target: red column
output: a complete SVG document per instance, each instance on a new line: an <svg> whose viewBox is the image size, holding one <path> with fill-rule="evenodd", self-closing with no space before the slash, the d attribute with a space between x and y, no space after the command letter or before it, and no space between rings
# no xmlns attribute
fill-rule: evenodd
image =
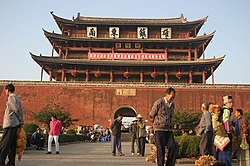
<svg viewBox="0 0 250 166"><path fill-rule="evenodd" d="M188 61L191 61L191 49L189 49L188 52Z"/></svg>
<svg viewBox="0 0 250 166"><path fill-rule="evenodd" d="M189 84L192 84L192 71L190 71L189 74Z"/></svg>
<svg viewBox="0 0 250 166"><path fill-rule="evenodd" d="M203 59L205 59L205 46L204 45L206 44L203 44L202 47L203 55Z"/></svg>
<svg viewBox="0 0 250 166"><path fill-rule="evenodd" d="M86 74L86 78L85 81L88 82L89 80L89 73L87 69L85 73Z"/></svg>
<svg viewBox="0 0 250 166"><path fill-rule="evenodd" d="M59 57L61 57L62 53L62 47L59 47Z"/></svg>
<svg viewBox="0 0 250 166"><path fill-rule="evenodd" d="M206 84L206 80L205 71L203 71L202 74L202 83L205 84Z"/></svg>
<svg viewBox="0 0 250 166"><path fill-rule="evenodd" d="M69 58L68 57L68 48L66 48L66 52L65 59Z"/></svg>
<svg viewBox="0 0 250 166"><path fill-rule="evenodd" d="M211 68L212 80L212 84L214 84L214 71L212 66Z"/></svg>
<svg viewBox="0 0 250 166"><path fill-rule="evenodd" d="M65 71L63 70L62 69L61 81L64 81L65 75Z"/></svg>
<svg viewBox="0 0 250 166"><path fill-rule="evenodd" d="M49 80L52 81L52 71L49 71L49 77L50 75Z"/></svg>
<svg viewBox="0 0 250 166"><path fill-rule="evenodd" d="M114 72L110 71L110 83L114 82L113 81L113 73Z"/></svg>
<svg viewBox="0 0 250 166"><path fill-rule="evenodd" d="M165 75L165 83L168 83L168 72L166 70Z"/></svg>
<svg viewBox="0 0 250 166"><path fill-rule="evenodd" d="M143 83L143 72L141 70L140 75L140 83Z"/></svg>
<svg viewBox="0 0 250 166"><path fill-rule="evenodd" d="M165 49L166 59L167 61L168 59L168 54L167 49Z"/></svg>
<svg viewBox="0 0 250 166"><path fill-rule="evenodd" d="M198 58L197 53L197 49L195 49L194 52L194 61L197 61Z"/></svg>

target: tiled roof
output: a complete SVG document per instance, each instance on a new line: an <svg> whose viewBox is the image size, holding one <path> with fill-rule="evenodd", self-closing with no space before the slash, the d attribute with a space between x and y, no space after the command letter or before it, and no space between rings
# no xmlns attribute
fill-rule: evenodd
<svg viewBox="0 0 250 166"><path fill-rule="evenodd" d="M200 24L204 23L207 19L209 17L202 18L198 20L192 21L188 21L182 16L177 18L159 19L152 19L146 18L148 19L136 18L112 18L92 17L87 17L78 15L77 17L72 19L72 20L62 18L55 15L54 15L52 11L51 13L56 22L59 22L67 24L95 24L114 25L185 25L196 24Z"/></svg>

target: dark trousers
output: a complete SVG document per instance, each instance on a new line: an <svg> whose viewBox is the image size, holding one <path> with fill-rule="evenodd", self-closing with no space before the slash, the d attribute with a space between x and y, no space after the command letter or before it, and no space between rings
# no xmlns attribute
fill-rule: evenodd
<svg viewBox="0 0 250 166"><path fill-rule="evenodd" d="M201 137L200 145L199 146L200 150L200 154L203 155L211 155L213 154L212 150L213 146L213 141L212 143L213 137L213 131L209 131L207 132L202 134Z"/></svg>
<svg viewBox="0 0 250 166"><path fill-rule="evenodd" d="M139 152L143 157L145 153L145 149L146 137L139 137L138 140L139 150Z"/></svg>
<svg viewBox="0 0 250 166"><path fill-rule="evenodd" d="M218 157L218 161L220 161L226 164L226 166L231 166L232 164L231 165L232 160L231 155L232 157L232 152L231 154L232 148L232 134L228 134L230 141L230 143L225 147L223 151L219 151L218 154L219 152Z"/></svg>
<svg viewBox="0 0 250 166"><path fill-rule="evenodd" d="M121 153L122 155L121 142L121 138L116 136L113 136L112 134L111 139L112 153L112 154L116 154L116 148L118 151L119 156Z"/></svg>
<svg viewBox="0 0 250 166"><path fill-rule="evenodd" d="M218 160L218 154L216 150L216 146L214 144L214 140L216 135L214 134L216 133L213 133L212 140L212 152L213 156L217 159L215 160Z"/></svg>
<svg viewBox="0 0 250 166"><path fill-rule="evenodd" d="M36 145L37 150L38 149L42 149L44 146L44 139L38 139L40 140L35 140L37 141L31 143L34 145Z"/></svg>
<svg viewBox="0 0 250 166"><path fill-rule="evenodd" d="M8 155L8 157L9 161L7 165L15 165L16 147L17 131L17 127L13 127L11 128L7 128L3 130L2 141L1 139L0 146L0 166L5 165L5 161Z"/></svg>
<svg viewBox="0 0 250 166"><path fill-rule="evenodd" d="M141 153L139 152L138 139L135 137L137 136L132 136L131 139L131 153L135 153L135 152L134 148L135 150L134 145L135 143L137 147L137 153Z"/></svg>
<svg viewBox="0 0 250 166"><path fill-rule="evenodd" d="M165 152L165 147L167 146L168 151L168 155L166 163L166 166L174 166L175 164L176 157L175 152L175 144L173 132L165 131L155 131L155 141L157 148L157 161L158 166L164 166Z"/></svg>

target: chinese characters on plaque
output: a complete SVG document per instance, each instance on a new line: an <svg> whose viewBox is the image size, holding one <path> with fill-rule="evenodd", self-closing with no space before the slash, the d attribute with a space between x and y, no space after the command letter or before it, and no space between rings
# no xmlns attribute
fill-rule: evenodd
<svg viewBox="0 0 250 166"><path fill-rule="evenodd" d="M141 39L145 39L148 38L148 27L137 27L137 37ZM165 27L161 28L161 38L164 39L168 39L172 38L171 35L172 35L172 31L170 27ZM109 37L115 39L115 38L119 38L119 27L109 27ZM87 37L94 38L98 37L97 36L97 27L87 27Z"/></svg>
<svg viewBox="0 0 250 166"><path fill-rule="evenodd" d="M122 96L136 96L136 89L116 89L115 91L115 95Z"/></svg>
<svg viewBox="0 0 250 166"><path fill-rule="evenodd" d="M143 38L148 38L148 28L146 27L138 27L137 30L137 34L138 38L145 39Z"/></svg>
<svg viewBox="0 0 250 166"><path fill-rule="evenodd" d="M98 37L97 36L97 27L87 27L87 37L94 38Z"/></svg>
<svg viewBox="0 0 250 166"><path fill-rule="evenodd" d="M170 39L171 37L171 28L161 28L161 38Z"/></svg>
<svg viewBox="0 0 250 166"><path fill-rule="evenodd" d="M109 34L110 38L115 38L113 39L118 38L119 38L119 27L109 27Z"/></svg>

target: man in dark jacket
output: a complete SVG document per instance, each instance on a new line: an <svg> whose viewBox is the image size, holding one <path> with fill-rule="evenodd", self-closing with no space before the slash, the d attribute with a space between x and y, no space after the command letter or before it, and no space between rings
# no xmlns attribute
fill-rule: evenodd
<svg viewBox="0 0 250 166"><path fill-rule="evenodd" d="M164 166L165 152L165 146L167 146L168 150L168 155L166 163L167 166L174 166L175 164L176 157L175 152L175 144L173 132L173 124L172 120L174 112L175 106L173 102L174 99L177 92L172 88L171 87L166 90L165 97L158 99L154 104L150 113L150 119L153 123L153 125L155 133L155 141L157 148L157 161L158 166Z"/></svg>
<svg viewBox="0 0 250 166"><path fill-rule="evenodd" d="M138 126L137 124L138 120L135 116L134 118L131 125L129 129L129 131L131 134L131 152L133 156L135 154L134 145L135 143L137 146L137 153L140 154L139 152L138 143L138 136L137 132L138 134L137 130Z"/></svg>
<svg viewBox="0 0 250 166"><path fill-rule="evenodd" d="M112 123L110 128L111 130L111 136L112 152L112 156L116 156L116 149L117 147L118 153L119 156L124 156L123 152L122 154L121 143L121 129L123 116L122 114L118 114L118 116Z"/></svg>
<svg viewBox="0 0 250 166"><path fill-rule="evenodd" d="M235 131L237 139L237 141L240 145L242 142L244 140L248 141L249 131L248 123L247 119L243 116L243 110L241 109L237 109L234 114L235 114L235 118L237 119L235 125ZM245 166L249 166L250 164L249 153L249 149L245 147L241 146L240 148L239 146L236 152L237 158L237 163L240 165ZM248 145L246 144L241 144L243 145Z"/></svg>
<svg viewBox="0 0 250 166"><path fill-rule="evenodd" d="M36 150L45 150L43 149L44 143L44 139L42 133L41 134L42 130L39 128L37 128L35 132L32 134L31 139L31 144L36 145Z"/></svg>

